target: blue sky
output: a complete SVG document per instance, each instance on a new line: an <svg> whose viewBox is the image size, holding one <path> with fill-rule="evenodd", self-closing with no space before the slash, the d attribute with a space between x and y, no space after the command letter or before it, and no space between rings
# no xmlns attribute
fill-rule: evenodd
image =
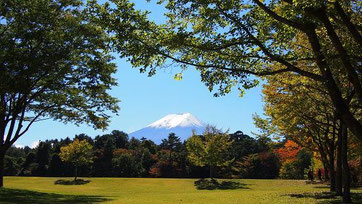
<svg viewBox="0 0 362 204"><path fill-rule="evenodd" d="M78 127L72 124L65 124L50 120L42 121L34 124L27 133L16 142L17 145L34 145L39 140L62 138L68 137L72 138L77 134L84 133L92 137L100 134L104 134L116 129L124 131L128 133L142 128L168 114L177 113L189 112L191 113L206 123L209 123L225 130L230 129L230 133L241 129L244 133L250 134L257 131L253 125L252 114L255 113L262 114L263 104L262 99L261 86L246 91L246 94L242 98L238 97L238 92L235 88L233 92L225 96L216 98L209 92L207 88L200 80L199 73L193 69L190 69L185 72L181 81L174 80L173 77L179 71L175 69L161 69L154 77L147 77L147 74L140 74L138 68L132 68L130 64L124 59L117 58L115 61L118 67L118 71L114 76L118 81L118 86L112 89L111 94L121 100L120 105L121 109L117 116L115 115L111 118L111 122L108 129L104 132L100 130L95 130L91 127L84 125ZM140 9L149 9L152 13L150 17L159 22L163 20L161 7L153 4L148 4L138 0L136 5Z"/></svg>

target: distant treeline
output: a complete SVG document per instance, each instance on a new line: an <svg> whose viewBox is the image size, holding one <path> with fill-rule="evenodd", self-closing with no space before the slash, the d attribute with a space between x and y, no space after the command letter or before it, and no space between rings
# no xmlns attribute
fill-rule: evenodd
<svg viewBox="0 0 362 204"><path fill-rule="evenodd" d="M185 142L180 141L179 137L172 133L158 145L152 141L145 138L139 139L133 138L129 139L128 135L121 131L115 130L108 134L97 136L94 139L84 134L76 135L74 139L87 140L93 147L93 163L89 165L79 167L79 175L87 177L89 176L100 177L170 177L201 178L210 176L208 167L198 167L193 165L189 162L187 157L188 153L186 147ZM223 178L261 178L270 179L279 177L281 165L281 159L276 150L282 148L286 141L276 142L269 139L261 137L256 139L247 135L240 131L230 134L230 140L234 141L225 159L234 159L230 166L218 168L215 172L216 177ZM74 141L68 138L59 140L47 140L39 143L37 147L33 149L26 147L22 148L12 147L8 150L5 160L5 175L32 176L56 176L58 177L74 175L74 169L71 164L62 162L59 156L60 148ZM300 174L291 174L296 178L304 178L305 169L309 168L311 164L311 156L304 158L303 162L298 162L304 165L298 167ZM303 154L311 155L308 152Z"/></svg>

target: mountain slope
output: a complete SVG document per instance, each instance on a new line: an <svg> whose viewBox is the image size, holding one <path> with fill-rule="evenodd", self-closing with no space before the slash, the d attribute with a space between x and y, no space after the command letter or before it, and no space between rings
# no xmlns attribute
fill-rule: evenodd
<svg viewBox="0 0 362 204"><path fill-rule="evenodd" d="M167 138L168 134L173 132L179 137L181 138L181 141L185 140L192 135L192 131L194 130L198 133L196 134L200 134L204 131L205 125L202 121L198 119L190 113L184 113L180 114L170 114L152 123L146 127L136 131L129 134L130 137L134 137L138 139L144 137L153 141L158 144L161 143L161 139Z"/></svg>

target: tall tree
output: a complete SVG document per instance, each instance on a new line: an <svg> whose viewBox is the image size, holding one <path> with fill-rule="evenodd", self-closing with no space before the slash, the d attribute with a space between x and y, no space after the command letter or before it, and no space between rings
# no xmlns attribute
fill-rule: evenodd
<svg viewBox="0 0 362 204"><path fill-rule="evenodd" d="M161 149L164 149L169 151L169 160L171 160L172 154L175 150L180 150L181 146L182 148L182 144L180 139L181 138L175 135L177 134L173 133L170 133L168 136L168 138L162 139L162 141L160 145Z"/></svg>
<svg viewBox="0 0 362 204"><path fill-rule="evenodd" d="M115 146L117 148L126 148L128 145L128 138L129 140L128 134L122 131L117 130L113 130L111 133L111 134L114 138Z"/></svg>
<svg viewBox="0 0 362 204"><path fill-rule="evenodd" d="M114 140L110 138L109 138L106 143L103 149L102 168L103 166L103 175L108 177L112 176L113 167L112 162L113 156L113 152L115 148L114 144Z"/></svg>
<svg viewBox="0 0 362 204"><path fill-rule="evenodd" d="M36 169L35 170L35 175L38 176L46 176L48 168L47 170L50 158L50 144L47 142L40 142L36 150L36 162L38 165Z"/></svg>
<svg viewBox="0 0 362 204"><path fill-rule="evenodd" d="M92 163L92 145L91 145L85 140L80 141L76 138L73 142L66 146L61 147L61 153L60 151L59 156L63 162L68 162L74 165L75 169L75 176L74 181L78 180L77 179L78 173L78 167L84 165Z"/></svg>
<svg viewBox="0 0 362 204"><path fill-rule="evenodd" d="M49 118L63 122L86 123L91 125L95 128L105 128L109 121L109 113L118 111L117 100L110 96L106 91L116 84L115 79L111 76L116 70L115 65L111 62L113 58L109 53L109 38L105 31L97 24L97 16L90 14L96 1L90 1L86 5L80 0L67 1L63 0L3 0L0 4L0 127L0 187L3 187L3 164L5 152L14 144L17 139L25 134L34 122Z"/></svg>
<svg viewBox="0 0 362 204"><path fill-rule="evenodd" d="M266 106L266 114L270 116L273 124L277 126L280 131L284 133L286 137L295 141L303 146L319 152L325 168L329 170L331 181L331 191L336 191L339 196L341 193L341 188L342 162L344 166L343 168L344 182L344 202L350 202L349 186L350 180L347 153L348 144L343 142L347 136L347 132L345 132L346 137L342 137L343 127L345 128L345 124L339 117L331 101L327 96L326 90L321 84L307 78L298 76L288 73L283 73L281 78L273 76L267 77L269 83L264 86L264 90ZM337 176L335 176L335 155L338 143L337 160ZM355 103L347 94L345 101L351 104ZM354 113L358 113L358 109L354 109L352 105L350 108Z"/></svg>

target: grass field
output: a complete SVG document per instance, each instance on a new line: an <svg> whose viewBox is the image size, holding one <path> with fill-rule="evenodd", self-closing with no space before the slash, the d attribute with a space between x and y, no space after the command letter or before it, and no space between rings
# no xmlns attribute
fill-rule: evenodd
<svg viewBox="0 0 362 204"><path fill-rule="evenodd" d="M306 184L305 181L283 180L232 180L232 185L228 185L212 190L198 190L195 184L196 179L169 179L147 178L82 178L90 181L82 185L71 185L55 184L59 178L29 177L5 177L5 188L0 190L0 203L97 203L99 202L120 203L201 203L205 204L216 203L324 203L340 202L340 199L328 193L328 186L320 184ZM362 188L352 190L355 203L362 203ZM70 180L73 178L60 178Z"/></svg>

